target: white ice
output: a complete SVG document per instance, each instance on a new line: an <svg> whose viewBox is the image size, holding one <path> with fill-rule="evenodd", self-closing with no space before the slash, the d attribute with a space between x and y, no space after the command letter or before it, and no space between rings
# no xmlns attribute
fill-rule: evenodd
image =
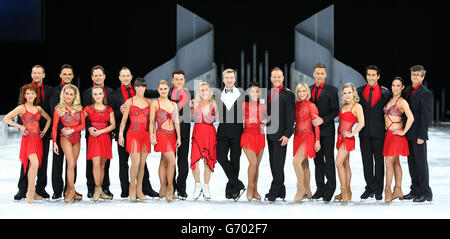
<svg viewBox="0 0 450 239"><path fill-rule="evenodd" d="M18 157L20 145L20 135L8 138L0 138L0 218L93 218L97 219L132 218L168 219L173 218L181 219L236 218L250 219L269 218L282 219L323 218L338 219L342 218L359 219L384 218L450 218L450 128L438 127L429 129L428 158L430 177L430 185L433 191L433 201L426 203L416 203L396 200L389 204L373 199L363 202L359 198L365 188L358 137L356 137L356 150L351 153L350 162L353 176L351 183L353 197L351 203L343 204L338 202L306 201L294 204L293 200L296 190L296 178L292 163L292 137L289 143L285 167L286 203L278 200L274 203L253 201L248 202L244 193L238 202L225 199L224 190L227 179L220 165L216 163L216 169L211 178L210 185L212 200L206 202L201 198L195 202L192 198L194 180L190 171L187 181L187 192L189 196L186 201L176 200L169 204L164 200L150 198L143 202L131 202L127 199L120 198L121 191L119 182L117 144L113 143L113 157L110 168L111 190L114 195L113 201L100 201L95 203L86 197L85 159L86 151L84 139L82 139L81 152L78 161L78 176L76 186L77 191L83 194L83 201L65 204L63 200L55 201L49 200L39 201L29 204L24 200L20 201L14 201L13 197L18 191L17 184L20 167L20 163ZM269 163L268 152L266 147L260 169L258 191L263 197L268 192L272 178ZM157 172L160 160L160 153L151 152L147 160L149 166L151 183L155 191L159 191L160 182ZM409 192L410 180L407 159L402 157L403 180L402 189L405 194ZM247 174L248 160L243 152L241 158L241 168L239 178L247 185ZM48 158L48 184L45 190L52 196L51 178L52 156ZM314 176L314 163L310 158L311 182L312 193L316 190ZM337 178L337 188L335 194L339 192L339 181Z"/></svg>

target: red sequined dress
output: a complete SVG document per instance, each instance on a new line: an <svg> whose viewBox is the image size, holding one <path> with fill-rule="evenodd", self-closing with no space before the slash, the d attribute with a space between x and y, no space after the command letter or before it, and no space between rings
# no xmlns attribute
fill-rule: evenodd
<svg viewBox="0 0 450 239"><path fill-rule="evenodd" d="M266 114L266 105L255 102L244 102L242 105L242 115L244 115L244 129L241 138L240 144L241 148L251 149L257 155L264 149L265 145L265 141L264 126L261 122Z"/></svg>
<svg viewBox="0 0 450 239"><path fill-rule="evenodd" d="M384 140L383 155L386 156L409 156L409 148L407 140L405 136L394 135L390 128L393 124L402 124L402 121L396 122L392 121L391 116L402 117L403 113L399 109L397 104L400 96L395 103L389 107L385 106L383 110L385 114L385 118L387 117L391 123L386 129L385 142ZM398 129L401 131L404 129Z"/></svg>
<svg viewBox="0 0 450 239"><path fill-rule="evenodd" d="M313 129L312 120L316 117L313 115L318 115L318 110L314 103L308 100L305 100L300 102L296 101L295 104L295 128L293 150L294 158L301 145L304 145L304 149L303 156L306 158L315 158L315 150L314 148L316 140L320 140L320 127L318 126Z"/></svg>
<svg viewBox="0 0 450 239"><path fill-rule="evenodd" d="M354 103L349 111L342 113L342 107L339 113L339 119L338 136L336 144L336 148L339 150L341 147L345 150L350 152L354 150L355 148L355 138L354 136L349 138L345 137L344 138L343 131L346 131L350 133L352 132L352 128L357 121L358 120L356 116L352 113L353 106L357 103Z"/></svg>
<svg viewBox="0 0 450 239"><path fill-rule="evenodd" d="M216 130L213 124L215 117L215 110L212 103L209 106L209 111L205 116L202 111L201 103L195 108L195 113L194 117L195 121L192 137L191 158L191 169L195 170L197 161L204 158L211 171L214 172L214 166L216 162Z"/></svg>
<svg viewBox="0 0 450 239"><path fill-rule="evenodd" d="M33 114L27 110L26 106L24 105L26 111L20 118L23 124L26 128L28 132L27 136L23 135L22 137L19 156L20 160L24 166L24 173L26 173L28 166L29 156L33 154L37 155L39 163L39 168L41 165L43 154L43 144L40 135L39 121L41 117L39 110Z"/></svg>
<svg viewBox="0 0 450 239"><path fill-rule="evenodd" d="M150 106L143 108L133 105L133 98L131 98L132 104L129 111L129 115L130 125L127 133L126 140L126 151L129 153L137 153L144 152L149 153L151 152L151 148L149 130L149 124ZM136 151L134 150L136 147Z"/></svg>
<svg viewBox="0 0 450 239"><path fill-rule="evenodd" d="M66 137L69 140L72 144L73 145L79 143L81 138L81 130L85 128L85 119L84 114L82 110L79 111L74 114L67 108L65 109L65 113L64 115L60 117L58 113L59 109L59 105L55 109L53 119L53 123L52 134L53 142L57 142L57 129L59 121L61 121L62 125L65 127L69 128L74 129L74 131L70 136ZM63 134L60 134L60 137L65 137Z"/></svg>
<svg viewBox="0 0 450 239"><path fill-rule="evenodd" d="M164 123L168 120L172 121L171 122L173 126L174 124L173 120L175 117L175 107L172 113L170 113L160 107L159 98L158 100L158 109L156 112L156 119L158 126L157 130L156 131L156 137L157 143L154 147L155 152L176 152L176 134L175 129L169 130L163 129L162 127Z"/></svg>
<svg viewBox="0 0 450 239"><path fill-rule="evenodd" d="M100 157L108 159L112 159L112 146L110 133L104 133L95 137L89 135L87 150L87 160L91 160L94 157ZM91 123L91 127L93 127L98 130L104 129L109 126L110 122L110 113L113 112L112 107L107 106L102 110L94 109L96 108L92 105L84 107L84 110L88 116Z"/></svg>

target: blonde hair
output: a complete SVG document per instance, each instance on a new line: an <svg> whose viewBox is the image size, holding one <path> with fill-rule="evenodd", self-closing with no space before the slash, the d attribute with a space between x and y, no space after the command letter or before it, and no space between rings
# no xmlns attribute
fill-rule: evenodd
<svg viewBox="0 0 450 239"><path fill-rule="evenodd" d="M222 74L222 79L226 73L233 73L236 78L237 78L237 74L235 70L230 68L226 69L225 69Z"/></svg>
<svg viewBox="0 0 450 239"><path fill-rule="evenodd" d="M60 101L58 105L60 108L65 110L66 107L70 109L72 111L72 115L74 113L82 110L82 107L80 98L80 94L78 88L74 85L70 84L66 84L61 91L60 97ZM64 99L64 94L67 89L71 89L74 91L75 95L75 97L70 107L68 106Z"/></svg>
<svg viewBox="0 0 450 239"><path fill-rule="evenodd" d="M311 97L311 91L309 87L305 82L302 82L298 84L296 88L295 93L296 100L300 101L299 97L298 96L298 92L301 87L304 87L305 88L307 93L307 97L306 100L309 100Z"/></svg>
<svg viewBox="0 0 450 239"><path fill-rule="evenodd" d="M207 87L208 85L210 96L209 103L212 103L214 100L214 96L210 86L207 82L201 82L199 85L198 92L194 99L194 102L197 103L201 102L202 98L201 99L200 93L201 87L206 85Z"/></svg>
<svg viewBox="0 0 450 239"><path fill-rule="evenodd" d="M168 82L169 81L163 80L161 80L158 85L158 89L160 85L164 84L168 86L170 89L170 86Z"/></svg>
<svg viewBox="0 0 450 239"><path fill-rule="evenodd" d="M360 98L357 91L355 86L353 86L355 85L349 82L348 82L344 84L342 88L342 92L345 88L351 88L354 94L354 98L352 99L356 102L359 102ZM344 103L345 104L349 103L347 102L346 102L343 95L342 96L342 100Z"/></svg>

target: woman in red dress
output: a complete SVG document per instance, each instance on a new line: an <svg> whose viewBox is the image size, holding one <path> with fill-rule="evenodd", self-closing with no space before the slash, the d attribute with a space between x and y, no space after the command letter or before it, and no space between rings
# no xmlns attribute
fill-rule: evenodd
<svg viewBox="0 0 450 239"><path fill-rule="evenodd" d="M33 200L43 200L39 195L35 194L35 186L37 173L38 169L41 165L43 154L43 147L42 138L46 133L50 126L51 122L50 116L38 105L39 103L40 95L37 87L32 84L27 84L22 87L20 98L20 105L10 112L4 117L3 121L12 126L19 128L22 134L21 144L19 158L24 166L25 174L28 169L28 186L26 196L27 202L31 204ZM47 122L43 130L40 132L39 123L41 116L45 118ZM18 124L11 119L18 115L19 115L23 125Z"/></svg>
<svg viewBox="0 0 450 239"><path fill-rule="evenodd" d="M146 88L146 84L145 80L141 78L136 78L134 85L136 95L125 102L125 109L120 126L119 137L119 145L125 148L125 141L123 135L123 133L129 116L130 119L130 125L127 134L126 149L129 154L131 159L129 195L131 201L136 201L136 197L140 200L147 200L142 190L142 183L144 175L144 169L146 160L148 155L151 151L149 128L149 120L151 100L144 97L144 95Z"/></svg>
<svg viewBox="0 0 450 239"><path fill-rule="evenodd" d="M249 160L248 175L247 198L250 202L253 198L259 201L261 197L257 190L257 185L259 173L259 166L262 158L265 145L265 141L264 126L267 113L266 104L259 104L260 90L257 82L253 82L250 84L249 97L249 102L244 102L242 105L242 114L245 127L242 134L240 145Z"/></svg>
<svg viewBox="0 0 450 239"><path fill-rule="evenodd" d="M296 96L297 100L295 103L295 128L293 150L294 157L293 164L297 178L297 192L294 198L294 202L299 202L306 197L306 198L311 199L312 195L310 188L310 175L308 158L315 158L315 153L321 149L320 140L320 130L319 126L314 127L314 132L313 129L312 121L318 114L318 110L314 103L309 100L311 97L311 92L308 85L305 83L300 83L296 88Z"/></svg>
<svg viewBox="0 0 450 239"><path fill-rule="evenodd" d="M355 87L352 83L345 83L342 89L342 96L344 104L339 112L339 118L338 137L336 145L338 152L336 159L336 165L341 186L341 194L336 196L334 200L342 200L342 202L346 203L351 200L351 195L352 195L350 187L351 177L352 176L349 163L350 152L355 149L355 140L354 136L364 127L364 116L362 107L359 103L359 97ZM353 126L357 121L358 123L357 127L352 131Z"/></svg>
<svg viewBox="0 0 450 239"><path fill-rule="evenodd" d="M68 84L63 87L60 96L60 102L56 107L54 112L52 134L54 152L59 155L59 149L56 142L57 141L58 125L60 121L64 127L61 129L60 136L60 144L67 162L67 184L64 201L67 203L73 200L76 194L74 183L75 169L80 150L80 146L81 130L85 128L85 119L82 107L80 101L80 96L78 88L72 84Z"/></svg>
<svg viewBox="0 0 450 239"><path fill-rule="evenodd" d="M199 87L199 91L194 100L193 107L191 107L191 116L193 113L195 122L192 136L191 159L191 167L195 181L194 195L193 196L196 201L200 196L203 193L205 199L210 200L211 196L209 188L209 184L211 172L214 172L214 166L216 162L216 148L217 144L216 139L216 130L213 124L216 119L218 122L219 116L217 106L214 100L212 92L208 83L202 82ZM200 182L200 177L199 160L204 158L204 183L203 188Z"/></svg>
<svg viewBox="0 0 450 239"><path fill-rule="evenodd" d="M150 138L156 152L161 152L161 157L159 169L159 173L161 189L160 188L159 197L161 198L165 197L168 202L172 202L174 190L173 181L175 170L176 160L175 153L177 149L181 144L180 130L180 126L178 118L178 111L176 103L171 101L168 99L169 85L167 81L161 80L158 86L158 92L160 96L157 100L153 102L150 108ZM155 120L158 126L155 134Z"/></svg>
<svg viewBox="0 0 450 239"><path fill-rule="evenodd" d="M397 198L403 201L403 194L401 189L402 179L402 171L398 156L409 156L409 149L407 140L405 136L414 121L413 115L406 100L401 97L401 93L405 87L403 79L397 76L392 82L392 86L393 98L388 102L384 108L385 116L385 120L386 134L384 143L383 154L385 156L386 174L385 202L388 203ZM403 129L403 114L406 114L407 120L405 127ZM395 177L395 182L394 193L391 187L393 177Z"/></svg>
<svg viewBox="0 0 450 239"><path fill-rule="evenodd" d="M109 199L109 196L103 193L101 185L103 181L106 161L112 158L112 149L110 132L115 129L115 122L114 113L111 107L106 105L103 88L97 85L92 88L92 96L94 104L85 107L84 110L85 117L88 117L91 123L92 127L89 128L89 136L87 150L87 160L92 160L93 166L93 174L96 187L93 196L93 201L99 200L100 196L105 199Z"/></svg>

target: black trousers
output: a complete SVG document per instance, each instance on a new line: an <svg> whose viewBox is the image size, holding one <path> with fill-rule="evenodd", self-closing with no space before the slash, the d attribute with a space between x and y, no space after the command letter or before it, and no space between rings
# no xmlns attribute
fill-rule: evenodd
<svg viewBox="0 0 450 239"><path fill-rule="evenodd" d="M241 181L238 178L240 167L240 161L241 151L240 142L240 138L221 137L217 137L217 160L223 169L228 179L228 183L227 183L225 191L226 197L232 196L234 188L241 184L243 185ZM230 160L228 160L228 152L230 152Z"/></svg>
<svg viewBox="0 0 450 239"><path fill-rule="evenodd" d="M360 138L360 145L363 167L364 176L366 183L365 190L372 192L376 194L382 194L384 187L384 175L385 171L384 166L384 158L383 154L384 138L364 137L366 138Z"/></svg>
<svg viewBox="0 0 450 239"><path fill-rule="evenodd" d="M88 190L88 193L93 193L95 189L95 182L93 174L93 165L92 160L87 160L87 149L86 151L86 182ZM107 160L105 166L104 178L102 184L102 189L107 190L109 190L110 183L109 172L110 164L110 160ZM88 147L88 138L86 138L86 150Z"/></svg>
<svg viewBox="0 0 450 239"><path fill-rule="evenodd" d="M427 158L427 148L426 141L421 145L417 144L417 140L408 140L408 143L410 155L408 157L408 166L412 184L410 188L413 193L418 196L423 195L427 197L432 195L432 191L429 185L429 172Z"/></svg>
<svg viewBox="0 0 450 239"><path fill-rule="evenodd" d="M37 175L36 187L36 191L38 194L43 191L44 191L46 186L47 186L47 175L48 157L50 141L50 138L44 138L42 139L43 143L43 156L41 164L41 166L38 170ZM27 176L24 172L24 165L22 164L19 178L18 187L20 192L24 192L25 193L27 192L28 184L28 180Z"/></svg>
<svg viewBox="0 0 450 239"><path fill-rule="evenodd" d="M287 145L281 147L281 142L277 140L273 141L267 138L268 143L269 159L271 171L273 178L269 192L271 194L276 196L280 195L283 190L285 190L284 179L285 181L284 170L285 163L286 157Z"/></svg>
<svg viewBox="0 0 450 239"><path fill-rule="evenodd" d="M331 135L333 136L328 136L320 137L321 148L316 154L316 158L314 159L315 167L315 179L318 192L319 191L333 195L335 191L336 187L336 173L334 153L334 145L335 135ZM325 177L328 180L325 184Z"/></svg>
<svg viewBox="0 0 450 239"><path fill-rule="evenodd" d="M119 162L119 177L122 193L123 194L128 195L129 193L129 167L128 162L129 158L129 154L126 150L126 148L121 146L117 143L118 148ZM143 193L148 196L153 189L150 183L148 169L146 163L144 168L143 187ZM126 137L125 139L125 146L126 144Z"/></svg>
<svg viewBox="0 0 450 239"><path fill-rule="evenodd" d="M60 144L59 137L58 135L57 143L59 151L59 155L53 153L52 170L52 186L54 194L61 194L66 187L67 185L67 162L66 164L65 177L65 181L66 183L64 183L62 176L64 161L64 154L61 146ZM77 173L77 167L75 167L74 174L74 183L76 183Z"/></svg>
<svg viewBox="0 0 450 239"><path fill-rule="evenodd" d="M189 169L188 154L189 153L190 133L191 123L180 123L181 144L176 153L177 159L178 175L174 182L175 190L181 193L186 193L186 180L188 176Z"/></svg>

